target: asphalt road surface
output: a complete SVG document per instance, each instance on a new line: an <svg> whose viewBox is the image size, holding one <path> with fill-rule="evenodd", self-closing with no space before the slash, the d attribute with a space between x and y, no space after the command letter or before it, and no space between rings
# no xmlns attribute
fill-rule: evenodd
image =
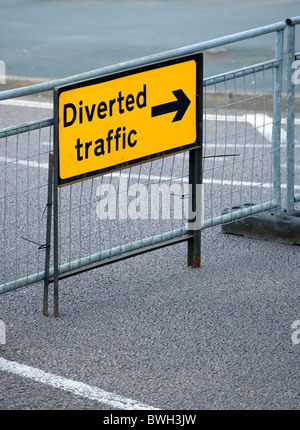
<svg viewBox="0 0 300 430"><path fill-rule="evenodd" d="M155 408L169 410L236 409L299 409L299 351L297 325L300 317L299 300L299 247L285 244L225 235L218 227L202 232L202 267L196 270L186 266L186 243L156 251L61 281L60 286L60 317L53 318L51 288L49 317L42 316L43 285L39 284L2 295L0 299L0 319L2 323L2 335L0 366L0 409L94 409L103 410ZM45 109L2 105L1 109L3 118L19 120L51 115L51 108L45 105ZM20 166L19 184L26 183L27 168ZM3 324L5 324L5 342L3 338Z"/></svg>
<svg viewBox="0 0 300 430"><path fill-rule="evenodd" d="M202 234L202 265L198 270L186 266L186 243L158 250L61 281L60 286L60 315L55 319L50 306L48 318L42 315L43 284L38 284L0 295L0 409L101 410L133 409L194 410L300 409L300 339L299 246L222 234L220 227L206 229ZM1 1L1 55L7 66L7 74L37 78L60 77L168 49L273 22L297 14L296 2L235 2L157 1L39 2ZM37 105L0 104L2 127L51 116L52 110L49 99L41 97ZM20 164L19 185L24 185L35 168L34 162L29 170L25 162L23 174ZM7 186L13 186L14 176L7 175ZM300 129L296 125L296 140L300 142ZM296 162L299 169L299 150L296 146ZM175 25L183 20L187 23L184 27ZM51 307L53 298L51 288L49 302ZM207 132L213 135L215 130L212 126ZM41 178L47 174L46 167L41 173ZM230 51L221 54L232 58ZM137 37L137 29L144 30Z"/></svg>
<svg viewBox="0 0 300 430"><path fill-rule="evenodd" d="M2 0L0 10L0 59L5 62L7 76L39 77L44 79L65 77L113 64L204 41L277 22L300 14L298 0L258 0L243 2L232 0L215 1L192 0L94 0L81 1L59 0L47 1L35 0L28 2L20 0ZM267 36L264 40L252 39L237 45L215 49L206 56L205 65L205 76L211 76L224 71L260 62L270 58L268 52L270 48L274 52L274 38ZM300 48L300 34L296 31L297 44Z"/></svg>

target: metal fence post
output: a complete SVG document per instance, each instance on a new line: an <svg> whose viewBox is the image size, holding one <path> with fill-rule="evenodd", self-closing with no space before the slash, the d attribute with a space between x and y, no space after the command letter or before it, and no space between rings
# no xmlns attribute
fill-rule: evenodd
<svg viewBox="0 0 300 430"><path fill-rule="evenodd" d="M197 196L198 188L202 181L202 148L197 149L189 151L189 193L190 191L189 199L192 199L189 203L191 211L196 214L195 224L197 224L197 218L199 215L199 209L201 209L196 206L199 200ZM192 234L192 238L188 240L188 244L187 263L188 266L197 267L201 266L201 228L197 228L191 231L188 231L189 234Z"/></svg>
<svg viewBox="0 0 300 430"><path fill-rule="evenodd" d="M287 78L287 104L286 108L287 122L287 149L286 147L287 155L287 212L293 212L294 208L294 130L295 102L295 89L292 77L293 73L292 65L295 57L295 27L291 20L287 20L287 72L286 70Z"/></svg>
<svg viewBox="0 0 300 430"><path fill-rule="evenodd" d="M47 219L46 242L45 266L44 289L43 313L44 317L48 315L48 299L49 277L50 260L51 238L51 226L52 210L53 180L53 154L49 152L49 160L48 183L48 187L47 210Z"/></svg>
<svg viewBox="0 0 300 430"><path fill-rule="evenodd" d="M158 61L170 60L175 57L193 54L224 45L237 43L252 38L276 33L276 54L272 53L272 59L205 79L205 86L214 88L211 93L206 92L205 120L216 122L215 133L209 126L203 149L207 158L228 157L227 147L241 147L236 163L205 164L201 173L205 183L211 184L210 195L205 196L210 206L209 215L203 224L202 229L228 224L253 215L271 211L278 215L282 213L281 190L280 152L283 57L283 34L288 25L288 65L288 78L287 123L287 177L288 210L293 207L293 201L300 201L300 194L293 196L294 188L294 114L292 73L293 59L300 59L294 52L292 36L296 25L300 23L300 17L208 41L114 65L64 79L12 90L0 91L0 99L4 100L51 90L59 86L151 64ZM71 220L65 232L66 221L63 215L65 210L70 215L76 202L70 198L69 209L60 205L57 172L57 148L54 148L53 187L53 238L54 266L49 268L49 283L54 282L54 314L58 316L58 281L76 272L86 271L93 264L98 267L125 258L131 253L142 253L148 247L152 249L166 245L168 241L176 242L189 240L189 261L191 265L200 265L200 255L201 233L185 226L174 229L172 225L170 230L156 234L152 228L149 238L132 234L130 224L124 228L124 237L115 237L109 226L100 229L97 219L91 228L91 217L87 227L84 223L83 228L89 228L85 237L88 248L87 255L80 254L85 245L80 243L77 257L77 244L69 240L68 230L71 234ZM1 158L1 177L5 184L6 170L14 166L26 165L28 174L30 166L38 167L35 188L26 190L28 206L37 193L47 199L47 176L40 175L40 169L47 167L41 147L41 132L38 138L38 149L35 154L34 134L36 130L53 127L53 117L0 129L0 139L4 138L5 151ZM0 285L0 294L45 280L45 272L40 271L39 253L34 251L26 256L27 266L26 273L19 279L19 244L17 235L20 200L17 179L14 203L10 203L7 186L3 190L4 209L8 208L7 203L14 204L14 218L10 224L6 215L1 223L1 228L4 232L3 245L7 245L10 234L15 245L11 252L6 246L5 258L1 262L4 268L3 285ZM269 140L269 118L265 114L261 124L255 114L253 129L263 133L262 146L258 143L245 125L251 115L238 115L238 108L249 102L246 77L252 75L263 86L262 95L255 90L254 98L255 104L263 102L264 110L269 106L269 85L272 81L273 123L272 148L272 162L269 151L260 151L265 139ZM196 152L190 152L194 161L190 171L193 179L188 182L195 187L190 199L197 197L198 176L200 163ZM14 150L14 142L7 139L22 134L28 135L28 154ZM175 169L164 180L187 181L184 160L179 169L185 177L179 178ZM254 206L246 206L245 202L252 201L252 190L256 190L260 187L261 202ZM38 214L31 220L28 213L24 229L37 224ZM98 204L97 196L92 195L93 189L91 184L90 204ZM218 132L219 121L225 121L224 133ZM225 154L218 154L220 143L225 143ZM238 96L236 91L240 82L245 93ZM230 208L230 212L221 215L225 202ZM103 244L109 236L109 248L101 249ZM161 181L163 173L159 177L153 174L152 181ZM146 180L151 180L147 169L147 174L138 176ZM251 148L253 154L249 159L245 151ZM17 146L23 146L23 141L18 137ZM244 130L240 133L239 122L243 123ZM242 166L241 178L237 166ZM269 174L270 163L272 171L271 181ZM82 199L79 203L80 211L83 207ZM232 99L229 84L233 87ZM222 88L225 88L224 102ZM32 206L37 212L39 206ZM74 193L79 192L74 185ZM16 168L16 180L19 174ZM68 247L69 253L63 252ZM52 247L50 253L53 259ZM135 173L128 173L133 177Z"/></svg>
<svg viewBox="0 0 300 430"><path fill-rule="evenodd" d="M203 183L203 160L202 156L203 144L203 63L201 60L201 70L198 70L197 81L198 95L197 93L198 113L196 121L198 148L189 151L189 212L189 217L188 224L193 222L190 218L191 212L195 216L193 230L188 230L188 234L192 235L192 238L188 239L187 254L187 265L194 267L201 267L201 243L202 217L202 207L198 206L203 204L202 195L201 193L201 199L199 199L199 188ZM201 220L199 223L199 217Z"/></svg>
<svg viewBox="0 0 300 430"><path fill-rule="evenodd" d="M275 69L274 89L273 108L273 128L272 139L273 161L273 187L274 197L277 202L278 206L275 210L275 215L279 215L282 213L281 200L281 168L280 163L281 129L281 118L282 96L282 84L283 62L283 47L284 31L280 30L276 32L276 37L275 58L280 61L278 65Z"/></svg>
<svg viewBox="0 0 300 430"><path fill-rule="evenodd" d="M55 136L57 135L56 130L58 126L57 119L58 116L56 111L57 107L57 103L54 103L54 169L53 204L53 218L54 216L53 224L54 230L53 247L54 255L53 253L54 275L54 316L57 317L58 315L58 295L59 273L59 226L58 195L58 145Z"/></svg>

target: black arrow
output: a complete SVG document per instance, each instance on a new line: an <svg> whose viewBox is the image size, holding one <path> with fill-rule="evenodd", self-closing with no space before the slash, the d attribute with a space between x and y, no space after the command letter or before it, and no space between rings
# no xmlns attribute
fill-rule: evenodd
<svg viewBox="0 0 300 430"><path fill-rule="evenodd" d="M177 111L177 112L172 121L173 122L178 121L182 119L187 109L191 102L190 101L182 89L174 91L173 92L177 100L175 100L175 101L152 107L151 117L152 116L153 117L158 116Z"/></svg>

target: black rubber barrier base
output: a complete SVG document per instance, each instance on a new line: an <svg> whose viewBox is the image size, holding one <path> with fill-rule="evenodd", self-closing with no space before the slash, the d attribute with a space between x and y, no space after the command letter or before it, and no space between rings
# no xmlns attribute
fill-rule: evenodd
<svg viewBox="0 0 300 430"><path fill-rule="evenodd" d="M256 215L250 216L245 219L222 225L222 232L229 234L233 234L253 238L259 238L274 241L296 245L300 245L300 211L296 211L289 213L283 212L281 216L276 216L272 213L261 213ZM227 213L226 209L223 213Z"/></svg>

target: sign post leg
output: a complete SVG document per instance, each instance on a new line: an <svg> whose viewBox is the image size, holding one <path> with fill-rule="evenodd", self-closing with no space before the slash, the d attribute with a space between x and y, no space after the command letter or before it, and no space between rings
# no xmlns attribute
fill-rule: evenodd
<svg viewBox="0 0 300 430"><path fill-rule="evenodd" d="M49 159L48 182L48 187L47 210L47 216L46 239L46 243L45 266L44 289L43 312L43 316L48 316L48 300L49 278L50 257L51 239L51 225L52 211L52 207L53 201L52 203L53 182L52 184L53 178L53 154L49 152Z"/></svg>
<svg viewBox="0 0 300 430"><path fill-rule="evenodd" d="M202 201L197 194L199 191L199 184L202 184L202 148L198 148L189 152L189 212L194 215L194 220L189 218L189 228L188 233L194 237L188 240L188 248L187 265L194 267L201 267L201 221L201 215L202 208L196 206Z"/></svg>
<svg viewBox="0 0 300 430"><path fill-rule="evenodd" d="M59 226L58 195L58 165L59 161L58 150L58 143L56 138L57 134L58 123L57 118L57 106L54 102L54 119L55 117L54 126L54 170L53 203L53 225L54 229L53 246L53 257L54 271L53 275L54 289L54 316L58 318L58 297L59 271L58 266L59 268Z"/></svg>
<svg viewBox="0 0 300 430"><path fill-rule="evenodd" d="M54 197L53 202L54 206L54 210L53 214L54 218L54 239L53 243L54 253L53 259L54 263L54 316L58 318L58 285L59 281L58 276L58 269L59 265L58 258L58 236L59 222L58 217L59 219L58 210L58 189L57 176L58 178L57 171L57 153L55 154L54 169Z"/></svg>

